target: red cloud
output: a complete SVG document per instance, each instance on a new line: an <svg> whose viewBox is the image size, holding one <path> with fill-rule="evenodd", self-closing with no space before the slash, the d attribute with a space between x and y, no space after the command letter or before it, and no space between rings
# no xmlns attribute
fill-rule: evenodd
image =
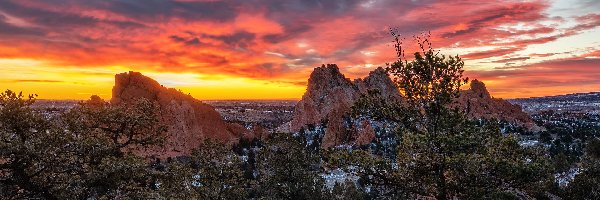
<svg viewBox="0 0 600 200"><path fill-rule="evenodd" d="M547 54L520 55L514 58L504 57L526 49L531 45L548 43L600 26L600 15L592 14L575 17L576 25L568 29L563 29L544 23L549 21L559 23L567 19L548 15L547 10L550 6L548 1L506 2L469 0L457 2L441 1L437 2L404 0L400 1L376 1L367 4L359 1L313 1L291 0L287 1L263 0L260 4L242 0L224 1L188 1L170 0L139 3L134 1L69 1L59 4L40 0L26 1L9 0L0 2L0 54L1 58L24 58L45 61L57 67L98 68L109 66L121 66L158 71L215 74L299 83L304 82L312 68L323 63L338 63L342 68L346 67L352 77L365 75L371 68L365 66L378 66L396 59L386 27L397 27L401 34L408 37L423 31L431 31L435 48L458 49L472 47L487 47L492 50L468 53L461 57L473 60L497 57L495 62L524 61L526 56L538 57L551 56ZM408 46L408 52L416 50L415 46ZM596 51L587 57L598 56ZM547 73L527 68L542 74Z"/></svg>
<svg viewBox="0 0 600 200"><path fill-rule="evenodd" d="M501 56L509 54L514 52L519 51L524 49L524 47L511 47L507 48L501 48L484 51L476 52L463 55L462 56L463 58L470 59L477 59L493 57Z"/></svg>
<svg viewBox="0 0 600 200"><path fill-rule="evenodd" d="M467 71L466 74L471 78L477 78L477 79L490 82L489 87L492 92L501 97L517 97L540 96L577 92L586 92L597 91L600 87L600 71L600 58L587 59L589 58L569 58L515 67L505 70L481 71Z"/></svg>

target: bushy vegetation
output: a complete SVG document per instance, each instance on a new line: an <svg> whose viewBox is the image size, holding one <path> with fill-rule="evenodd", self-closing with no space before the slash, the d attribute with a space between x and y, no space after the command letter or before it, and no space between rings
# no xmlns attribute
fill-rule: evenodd
<svg viewBox="0 0 600 200"><path fill-rule="evenodd" d="M286 134L276 134L266 142L241 142L235 147L207 140L189 156L160 161L154 158L144 157L139 152L156 147L163 141L164 126L158 122L157 109L153 103L143 99L132 105L111 105L96 97L84 102L57 118L47 119L33 111L30 107L35 101L34 96L25 97L9 90L0 95L0 129L2 136L0 143L0 198L5 199L123 199L291 199L329 199L330 195L341 198L350 191L339 189L353 186L337 185L334 193L326 188L321 177L321 154L313 148L307 148L306 140ZM253 153L250 148L259 150Z"/></svg>
<svg viewBox="0 0 600 200"><path fill-rule="evenodd" d="M375 188L374 195L391 198L408 198L433 197L437 199L469 198L482 199L543 197L552 184L552 178L547 156L542 149L521 147L515 137L502 135L497 122L488 122L482 124L467 118L466 114L452 106L453 100L458 97L460 88L463 84L467 83L467 79L462 77L464 64L458 56L448 58L432 49L427 37L414 37L422 51L414 54L415 59L411 61L405 60L400 38L395 37L398 61L388 65L387 69L405 98L405 103L387 102L372 93L362 98L354 107L356 113L368 114L370 119L384 119L400 124L395 131L399 141L396 159L390 160L365 152L342 152L337 162L342 161L341 166L360 167L359 174L368 186Z"/></svg>
<svg viewBox="0 0 600 200"><path fill-rule="evenodd" d="M152 198L152 185L156 182L155 173L147 165L145 159L134 154L132 150L159 143L162 127L158 125L152 102L142 100L132 105L113 106L95 98L80 105L57 119L47 119L31 110L30 106L34 103L34 96L23 97L22 93L17 94L9 90L0 95L0 133L2 137L0 144L0 190L3 199L28 199L32 198L55 199L81 199L91 197L112 199L126 196L140 198Z"/></svg>

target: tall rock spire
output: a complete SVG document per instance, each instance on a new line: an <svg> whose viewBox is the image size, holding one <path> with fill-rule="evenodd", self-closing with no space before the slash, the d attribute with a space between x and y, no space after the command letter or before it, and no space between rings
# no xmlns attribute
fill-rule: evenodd
<svg viewBox="0 0 600 200"><path fill-rule="evenodd" d="M318 125L326 122L326 128L322 146L327 147L335 146L350 141L360 145L371 141L367 138L373 138L373 129L369 127L357 127L363 131L354 136L344 128L344 116L350 112L354 103L362 94L366 94L370 90L378 90L382 97L389 100L402 102L402 96L394 83L387 74L383 68L378 68L371 72L363 79L350 80L343 75L336 64L328 64L314 69L308 81L307 90L296 106L294 116L291 122L291 131L298 131L309 124ZM470 89L461 91L459 96L452 105L465 111L469 117L476 118L495 119L526 127L530 130L535 130L536 126L530 116L522 111L520 106L511 104L505 100L492 97L483 82L474 79L470 84ZM357 123L362 126L370 126L368 121Z"/></svg>
<svg viewBox="0 0 600 200"><path fill-rule="evenodd" d="M382 68L377 69L364 79L350 80L340 73L338 66L334 64L328 64L314 69L309 78L306 92L296 106L293 120L291 126L291 131L297 131L309 124L321 124L321 122L327 122L327 127L322 145L324 147L329 147L341 144L349 140L353 140L359 142L370 142L367 138L374 138L373 129L369 127L363 128L364 131L355 135L351 135L344 129L344 115L351 111L351 107L358 98L369 90L377 89L385 98L401 98L398 90ZM362 125L369 125L368 122L363 122Z"/></svg>

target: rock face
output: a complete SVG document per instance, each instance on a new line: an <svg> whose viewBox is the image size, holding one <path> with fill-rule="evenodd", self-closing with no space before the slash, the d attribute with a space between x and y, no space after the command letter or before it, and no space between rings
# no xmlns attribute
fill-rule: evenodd
<svg viewBox="0 0 600 200"><path fill-rule="evenodd" d="M457 100L457 106L465 111L469 117L476 118L495 119L524 127L530 130L534 131L539 128L535 126L534 122L529 115L522 110L521 106L514 105L505 100L497 98L493 98L489 93L484 83L477 80L473 80L470 85L470 89L461 91L460 96Z"/></svg>
<svg viewBox="0 0 600 200"><path fill-rule="evenodd" d="M322 145L324 147L329 147L341 144L346 141L353 140L362 143L369 143L370 139L374 138L374 133L373 129L369 127L361 129L358 135L351 135L345 131L343 117L351 108L355 101L369 90L375 89L379 90L380 94L387 98L401 98L400 94L391 80L382 68L379 68L369 74L369 76L363 79L350 80L340 73L339 68L334 64L329 64L314 69L310 76L308 83L307 90L300 101L296 104L294 117L291 123L291 131L297 131L309 124L320 124L327 121L327 127ZM363 122L362 124L369 126L368 122Z"/></svg>
<svg viewBox="0 0 600 200"><path fill-rule="evenodd" d="M391 79L382 68L378 68L370 73L366 78L352 81L345 77L334 64L328 64L314 69L308 81L307 89L301 100L296 105L293 119L290 125L290 131L295 132L310 124L317 125L327 121L322 147L326 148L338 145L351 141L359 145L370 143L375 137L375 133L368 121L358 122L357 133L348 132L344 125L344 115L348 113L355 101L369 90L378 89L383 98L402 101L402 96ZM469 90L461 91L461 96L456 101L455 105L466 112L470 117L475 118L495 119L508 122L519 126L523 126L530 130L534 127L534 123L530 116L522 111L521 106L513 105L504 100L491 97L484 84L477 80L473 80Z"/></svg>
<svg viewBox="0 0 600 200"><path fill-rule="evenodd" d="M143 153L146 155L153 155L161 158L172 157L190 154L192 149L199 147L204 139L213 139L224 142L231 142L235 141L245 133L246 129L238 125L226 123L219 114L213 107L198 100L175 89L169 88L165 88L156 81L137 72L130 72L115 75L115 86L113 87L111 103L115 104L131 102L140 98L144 98L156 102L160 108L159 115L163 123L167 126L166 139L164 147L150 150Z"/></svg>

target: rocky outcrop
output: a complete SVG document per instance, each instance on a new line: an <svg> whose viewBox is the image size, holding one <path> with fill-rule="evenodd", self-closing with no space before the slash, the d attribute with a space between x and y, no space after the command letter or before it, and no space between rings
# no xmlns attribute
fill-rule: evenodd
<svg viewBox="0 0 600 200"><path fill-rule="evenodd" d="M245 129L238 125L230 124L225 122L220 115L213 107L198 100L175 89L163 87L156 81L137 72L130 72L115 75L115 86L113 87L111 103L115 104L132 102L142 97L157 103L160 109L159 114L161 120L167 127L165 143L163 147L152 149L143 153L148 156L151 155L162 158L189 155L192 149L199 147L205 139L213 139L224 142L234 142L243 135L247 134Z"/></svg>
<svg viewBox="0 0 600 200"><path fill-rule="evenodd" d="M362 128L358 135L349 135L344 126L344 115L350 111L353 104L362 94L366 94L370 90L377 89L384 98L401 98L400 94L394 84L383 69L379 68L372 72L365 78L352 81L341 74L336 64L328 64L314 69L309 78L306 92L296 106L294 116L290 126L291 131L297 131L309 124L321 124L326 123L327 128L322 143L322 147L329 147L341 144L349 140L353 140L360 143L370 143L369 139L375 137L371 127ZM359 123L364 125L369 123Z"/></svg>
<svg viewBox="0 0 600 200"><path fill-rule="evenodd" d="M535 131L540 128L536 126L534 122L530 116L522 110L521 106L512 104L505 100L498 98L493 98L488 91L484 83L476 79L470 82L470 89L461 91L459 98L456 101L455 107L456 106L465 111L468 116L472 118L483 119L494 119L505 122L524 127L531 131Z"/></svg>
<svg viewBox="0 0 600 200"><path fill-rule="evenodd" d="M358 145L369 143L375 138L375 132L368 121L351 122L356 125L356 130L348 131L345 125L344 116L347 115L355 101L363 94L370 90L377 89L384 99L402 101L402 97L396 86L387 74L384 69L378 68L363 79L350 80L340 73L339 69L334 63L315 68L309 78L306 92L296 106L294 116L289 127L292 132L298 131L309 124L326 124L325 134L323 138L322 147L331 147L351 141ZM495 119L503 121L535 131L536 128L533 121L529 115L523 112L520 106L511 104L505 100L492 97L483 83L477 80L472 80L470 89L461 91L461 95L453 105L465 111L470 117L475 118Z"/></svg>

